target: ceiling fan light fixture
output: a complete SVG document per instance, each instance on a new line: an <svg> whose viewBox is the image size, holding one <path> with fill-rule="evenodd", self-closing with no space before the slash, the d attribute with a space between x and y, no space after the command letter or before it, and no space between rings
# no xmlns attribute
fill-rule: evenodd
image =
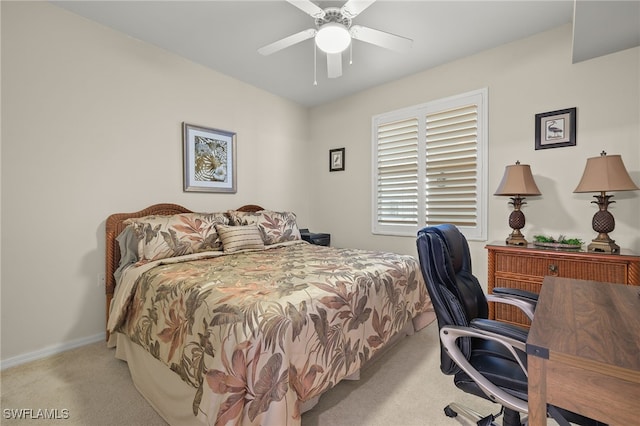
<svg viewBox="0 0 640 426"><path fill-rule="evenodd" d="M315 42L318 48L327 53L339 53L345 50L351 44L351 35L345 26L338 23L331 22L323 25L318 31L315 37Z"/></svg>

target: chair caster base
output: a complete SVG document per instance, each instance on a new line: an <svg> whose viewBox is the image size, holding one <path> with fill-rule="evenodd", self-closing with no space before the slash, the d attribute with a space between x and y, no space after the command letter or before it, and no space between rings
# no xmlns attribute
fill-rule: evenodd
<svg viewBox="0 0 640 426"><path fill-rule="evenodd" d="M456 403L451 403L444 408L444 412L447 417L454 418L459 415L469 421L478 426L498 426L494 421L501 416L503 417L502 422L503 426L523 426L528 424L527 419L521 419L520 413L516 411L503 408L502 406L499 413L495 414L483 415L469 408L460 405Z"/></svg>
<svg viewBox="0 0 640 426"><path fill-rule="evenodd" d="M450 406L446 406L444 409L444 412L446 416L452 418L457 417L458 413L451 408Z"/></svg>
<svg viewBox="0 0 640 426"><path fill-rule="evenodd" d="M444 408L444 412L447 417L454 418L459 414L468 421L472 422L478 426L497 426L493 421L497 417L493 415L485 416L469 408L460 405L456 403L451 403Z"/></svg>

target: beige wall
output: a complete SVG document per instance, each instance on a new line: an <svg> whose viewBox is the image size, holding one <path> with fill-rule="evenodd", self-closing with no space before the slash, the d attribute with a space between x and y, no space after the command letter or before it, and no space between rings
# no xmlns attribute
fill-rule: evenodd
<svg viewBox="0 0 640 426"><path fill-rule="evenodd" d="M104 272L104 220L112 213L138 210L156 202L175 202L196 210L224 210L250 203L297 212L302 226L308 221L307 199L299 196L307 186L302 161L307 151L308 113L307 109L84 19L44 2L2 3L2 360L100 334L104 329L104 290L97 285L98 274ZM237 131L238 163L238 194L202 194L182 192L182 149L181 122Z"/></svg>
<svg viewBox="0 0 640 426"><path fill-rule="evenodd" d="M110 213L137 210L155 202L175 202L197 210L221 210L249 203L296 211L300 225L331 234L334 244L415 254L415 239L371 235L371 115L488 86L490 119L489 190L495 190L506 165L519 161L530 164L543 195L527 200L525 235L563 233L589 240L594 236L589 224L594 211L590 194L573 194L586 160L604 149L611 154L621 154L636 183L640 183L640 126L639 49L636 48L571 66L571 28L567 26L436 68L308 111L304 108L44 3L2 3L2 282L2 360L38 353L99 336L104 327L104 290L97 286L97 275L104 271L104 220ZM238 191L237 195L182 193L181 121L238 132ZM577 106L578 110L578 146L540 151L534 151L533 118L536 113ZM640 193L617 193L612 208L618 226L612 235L621 245L640 251ZM489 240L502 240L509 232L507 199L489 195ZM346 146L346 172L328 173L328 150ZM483 283L486 275L485 242L472 242L474 266Z"/></svg>
<svg viewBox="0 0 640 426"><path fill-rule="evenodd" d="M510 232L508 198L493 196L506 166L517 161L530 165L543 196L528 198L524 211L527 223L523 231L526 237L541 234L556 236L561 234L589 241L596 236L591 227L591 219L597 207L591 203L592 194L574 194L587 158L599 155L602 150L621 155L634 181L640 186L640 47L571 65L571 25L557 29L506 45L411 76L314 109L311 113L311 155L320 171L310 188L315 197L312 212L312 221L319 231L331 232L334 245L388 250L415 255L415 238L380 236L371 234L371 178L372 174L371 119L373 115L485 87L489 93L489 216L488 241L502 241ZM534 114L577 106L577 146L539 150L534 149ZM621 246L640 252L640 191L615 193L616 202L610 208L616 219L616 228L611 236ZM486 242L471 242L474 270L482 283L486 285ZM328 173L328 150L346 147L346 171Z"/></svg>

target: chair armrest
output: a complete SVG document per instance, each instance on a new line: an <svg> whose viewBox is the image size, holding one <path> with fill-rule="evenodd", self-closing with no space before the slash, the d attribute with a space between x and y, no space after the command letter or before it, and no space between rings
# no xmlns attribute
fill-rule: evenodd
<svg viewBox="0 0 640 426"><path fill-rule="evenodd" d="M524 413L528 413L528 406L527 402L508 393L491 382L471 365L456 343L457 339L464 337L471 337L494 341L502 345L509 350L524 372L527 374L527 370L520 357L517 352L526 353L526 344L518 339L516 339L479 328L455 326L443 326L440 331L440 337L442 344L450 357L482 390L491 400L514 410Z"/></svg>
<svg viewBox="0 0 640 426"><path fill-rule="evenodd" d="M529 332L525 328L495 320L476 318L471 321L470 325L471 327L515 339L525 344Z"/></svg>
<svg viewBox="0 0 640 426"><path fill-rule="evenodd" d="M522 297L518 295L514 294L510 294L506 292L497 294L493 293L487 295L487 301L492 302L503 303L515 306L519 308L530 320L533 320L536 305L536 301L534 301L528 297Z"/></svg>
<svg viewBox="0 0 640 426"><path fill-rule="evenodd" d="M512 288L502 287L494 287L492 291L493 294L506 295L519 298L533 302L537 303L539 296L538 294L524 290Z"/></svg>

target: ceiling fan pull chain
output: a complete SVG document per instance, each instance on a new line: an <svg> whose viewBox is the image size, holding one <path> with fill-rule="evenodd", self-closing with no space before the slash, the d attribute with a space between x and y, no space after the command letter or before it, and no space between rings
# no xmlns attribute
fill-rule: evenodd
<svg viewBox="0 0 640 426"><path fill-rule="evenodd" d="M353 48L352 50L353 46L353 41L350 45L350 54L349 65L352 65L353 61Z"/></svg>
<svg viewBox="0 0 640 426"><path fill-rule="evenodd" d="M318 85L317 80L317 49L315 43L313 43L314 55L314 81L313 85L316 86Z"/></svg>

